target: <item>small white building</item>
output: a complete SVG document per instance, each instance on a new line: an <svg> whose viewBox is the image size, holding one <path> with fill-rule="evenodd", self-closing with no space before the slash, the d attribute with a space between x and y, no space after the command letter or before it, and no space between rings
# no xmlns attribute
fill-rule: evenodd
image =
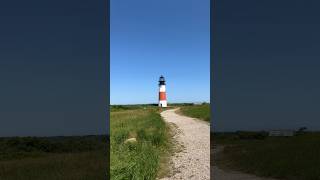
<svg viewBox="0 0 320 180"><path fill-rule="evenodd" d="M282 137L287 137L294 136L295 131L293 130L270 130L269 132L269 136Z"/></svg>

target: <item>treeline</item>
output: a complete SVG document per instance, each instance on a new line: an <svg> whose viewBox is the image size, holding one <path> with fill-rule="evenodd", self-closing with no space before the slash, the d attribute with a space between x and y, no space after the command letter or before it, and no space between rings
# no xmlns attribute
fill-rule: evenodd
<svg viewBox="0 0 320 180"><path fill-rule="evenodd" d="M235 132L216 132L211 134L215 139L224 140L262 140L267 138L268 136L269 138L269 132L267 131L237 131ZM315 132L310 131L306 131L307 128L303 127L295 131L294 132L294 136L299 136L307 134L320 134L320 132L315 131Z"/></svg>
<svg viewBox="0 0 320 180"><path fill-rule="evenodd" d="M136 105L111 105L110 107L110 111L112 112L126 110L131 110L140 109L153 107L157 107L159 105L157 104L140 104Z"/></svg>
<svg viewBox="0 0 320 180"><path fill-rule="evenodd" d="M105 150L108 143L109 139L106 135L94 135L90 136L69 136L47 137L4 137L0 138L0 155L4 155L9 153L28 152L32 152L55 153L65 153L82 152L98 150Z"/></svg>
<svg viewBox="0 0 320 180"><path fill-rule="evenodd" d="M256 139L257 140L261 140L267 138L269 134L267 131L239 131L235 132L225 132L213 133L213 137L215 138L219 138L221 140L252 140Z"/></svg>
<svg viewBox="0 0 320 180"><path fill-rule="evenodd" d="M110 111L114 112L115 111L127 110L131 110L147 108L157 108L158 106L158 104L152 103L150 104L143 104L127 105L110 105ZM199 104L191 103L170 103L169 106L186 106L203 105L208 105L209 103L204 102Z"/></svg>

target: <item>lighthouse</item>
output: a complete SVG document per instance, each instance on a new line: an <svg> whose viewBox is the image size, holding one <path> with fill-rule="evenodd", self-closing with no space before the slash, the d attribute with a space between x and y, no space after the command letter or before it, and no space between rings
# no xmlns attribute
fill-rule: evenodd
<svg viewBox="0 0 320 180"><path fill-rule="evenodd" d="M167 107L166 91L165 83L165 79L161 74L161 77L159 79L159 105L158 103L159 107Z"/></svg>

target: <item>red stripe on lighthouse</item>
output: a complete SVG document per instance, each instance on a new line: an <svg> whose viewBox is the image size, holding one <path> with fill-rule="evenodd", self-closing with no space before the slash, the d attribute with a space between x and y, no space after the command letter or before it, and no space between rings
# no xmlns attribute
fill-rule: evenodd
<svg viewBox="0 0 320 180"><path fill-rule="evenodd" d="M159 100L166 100L166 93L164 92L159 92Z"/></svg>

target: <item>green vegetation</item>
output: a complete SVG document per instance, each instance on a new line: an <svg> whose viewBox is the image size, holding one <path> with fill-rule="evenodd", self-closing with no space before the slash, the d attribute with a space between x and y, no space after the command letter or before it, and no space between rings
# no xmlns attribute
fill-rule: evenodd
<svg viewBox="0 0 320 180"><path fill-rule="evenodd" d="M235 133L214 133L214 144L225 146L223 152L217 156L215 161L220 167L237 170L258 175L259 176L273 177L282 179L299 180L306 180L319 179L320 175L320 133L315 132L301 133L298 135L291 137L268 137L266 132L239 132Z"/></svg>
<svg viewBox="0 0 320 180"><path fill-rule="evenodd" d="M210 104L207 104L205 103L201 105L193 105L181 106L180 108L180 112L185 115L188 116L201 119L206 121L210 121Z"/></svg>
<svg viewBox="0 0 320 180"><path fill-rule="evenodd" d="M80 136L78 137L22 137L0 138L0 179L11 180L57 180L89 180L106 179L108 156L108 151L107 146L108 140L106 136Z"/></svg>
<svg viewBox="0 0 320 180"><path fill-rule="evenodd" d="M165 169L159 167L163 167L166 162L166 158L168 151L169 144L168 141L168 134L167 127L164 121L162 120L157 108L149 106L132 106L128 109L122 109L127 106L122 106L122 108L116 107L111 111L110 126L110 140L111 154L110 158L111 164L110 171L111 175L111 179L115 180L122 179L154 179L164 173ZM135 138L136 141L128 142L125 141L130 138Z"/></svg>
<svg viewBox="0 0 320 180"><path fill-rule="evenodd" d="M129 110L144 109L159 109L158 106L158 104L141 104L137 105L111 105L110 107L110 111L113 112L121 111L125 110Z"/></svg>

